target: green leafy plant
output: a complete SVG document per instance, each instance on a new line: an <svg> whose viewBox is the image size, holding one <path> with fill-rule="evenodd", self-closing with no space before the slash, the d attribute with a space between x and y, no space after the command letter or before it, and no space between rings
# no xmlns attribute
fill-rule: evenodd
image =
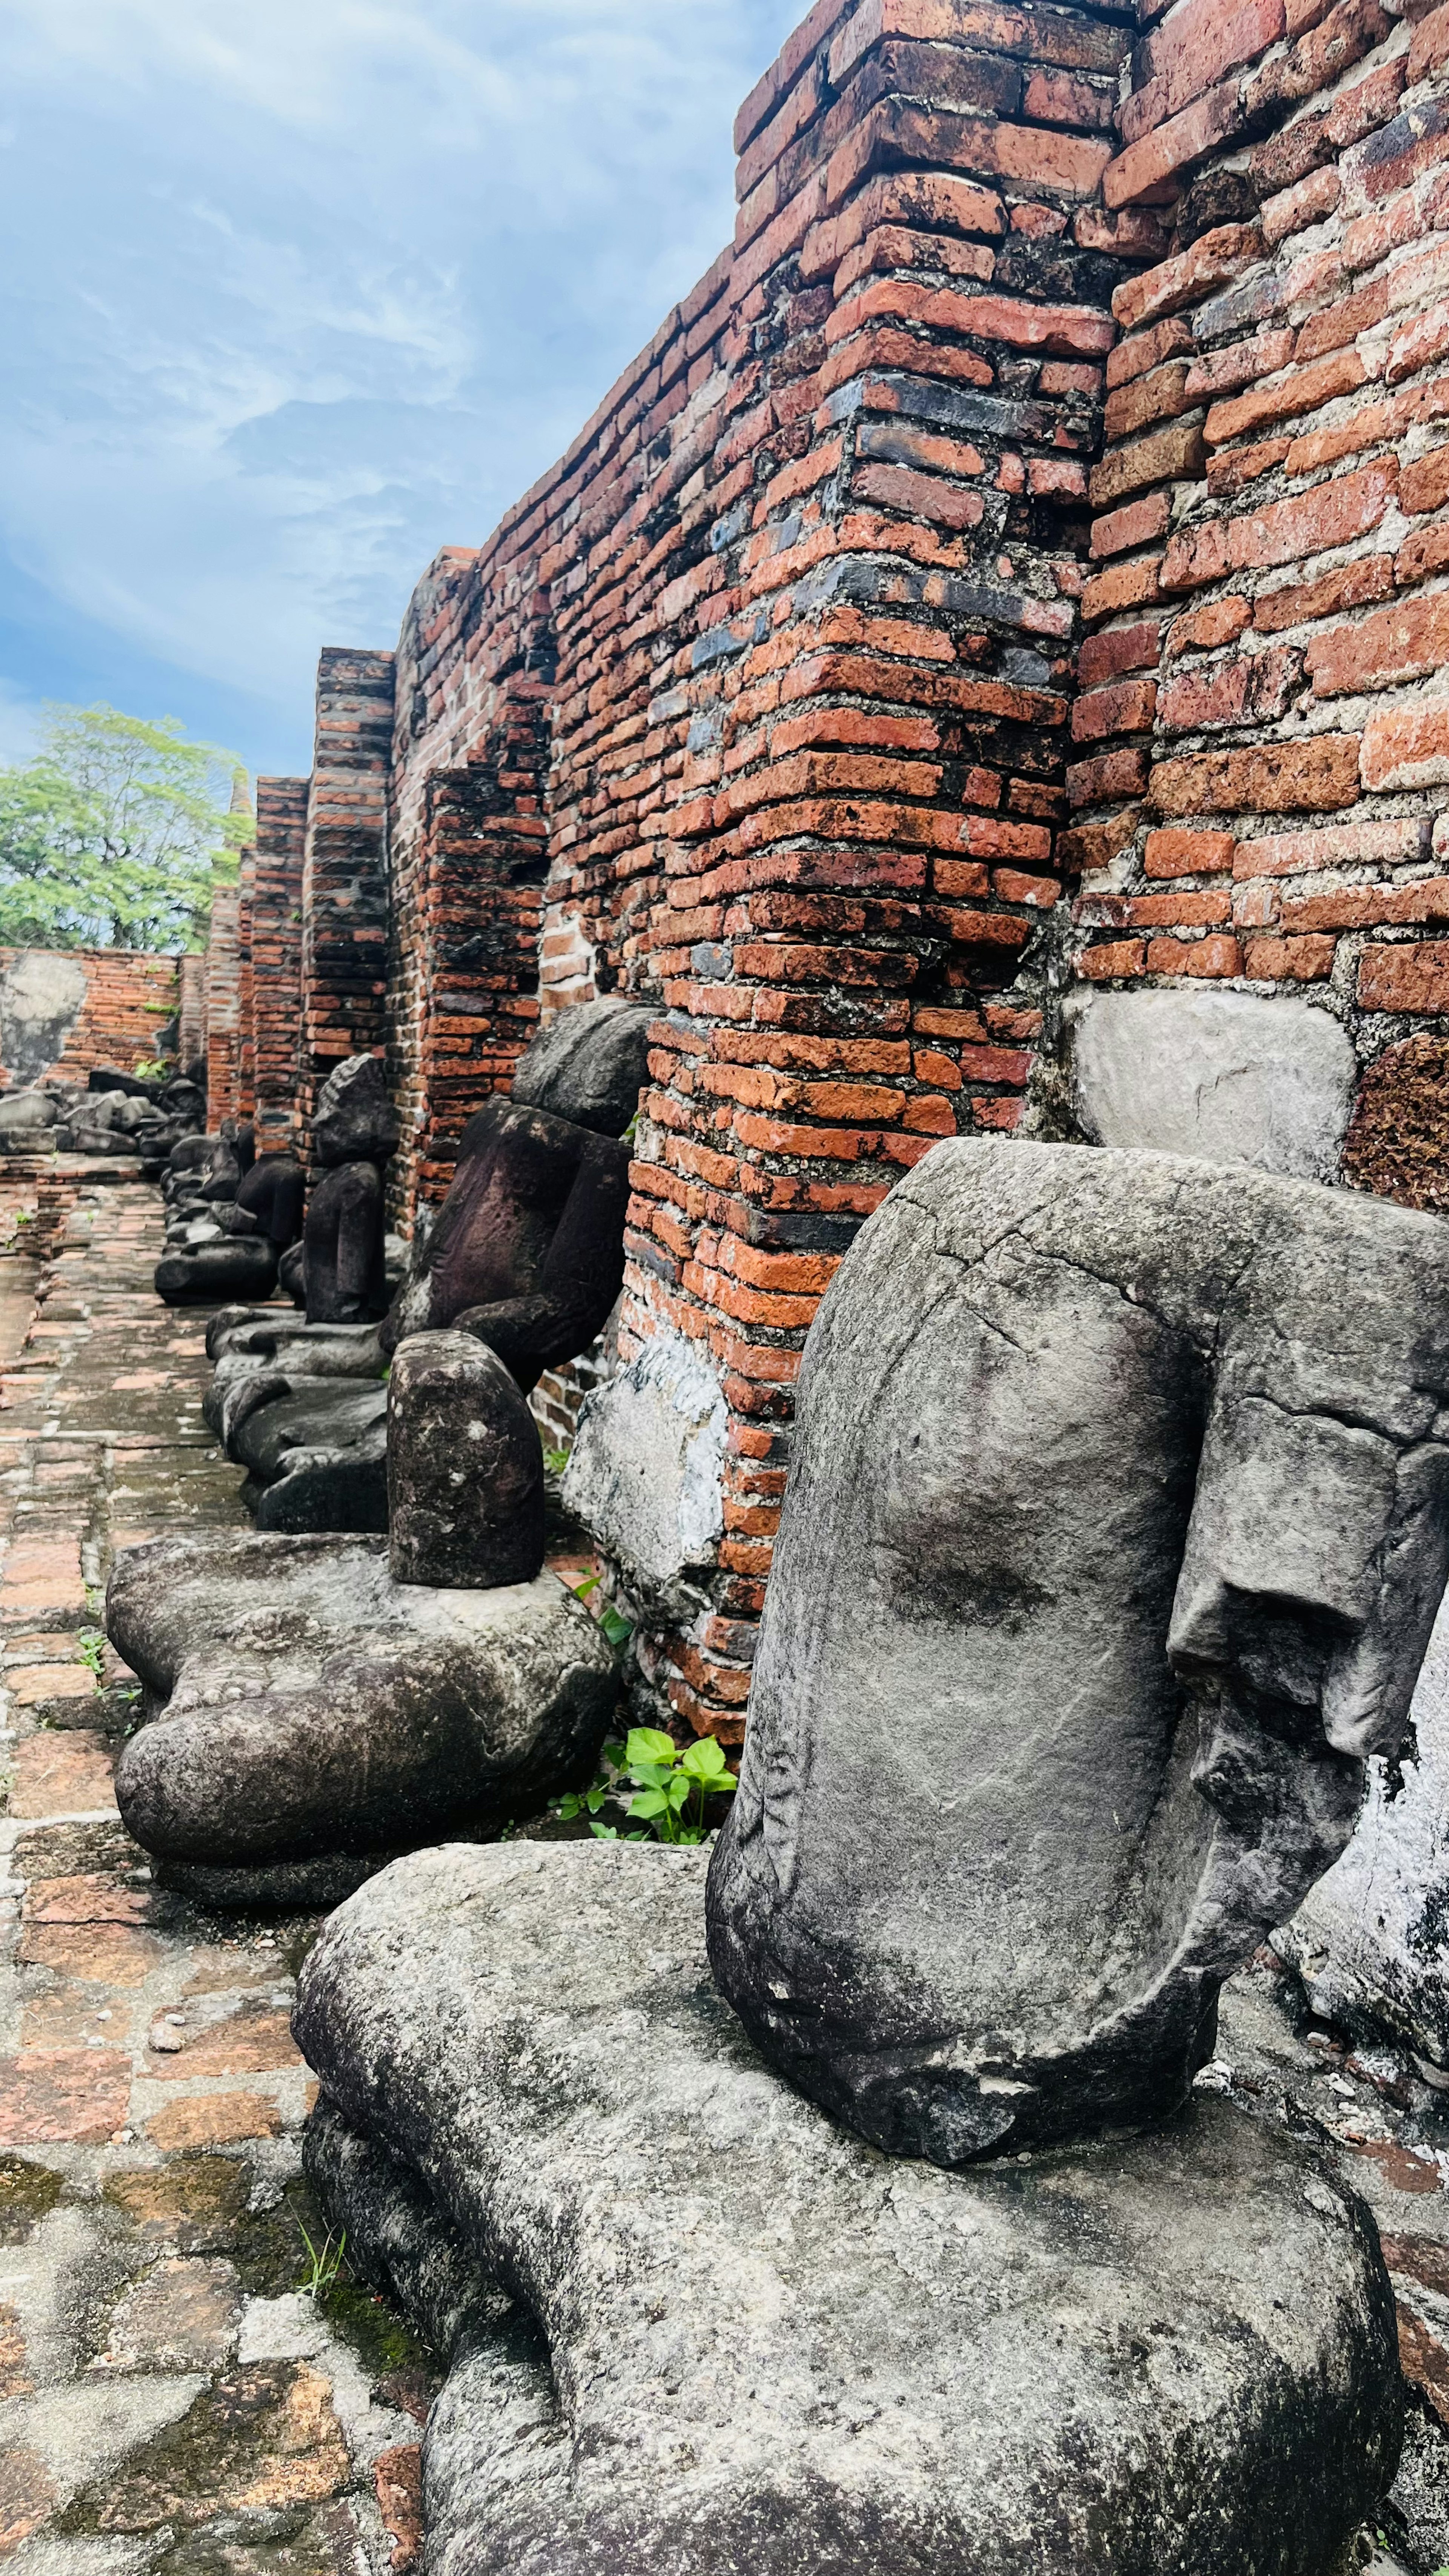
<svg viewBox="0 0 1449 2576"><path fill-rule="evenodd" d="M159 1057L149 1059L144 1058L136 1062L133 1068L134 1077L141 1079L161 1079L167 1074L169 1067L166 1059Z"/></svg>
<svg viewBox="0 0 1449 2576"><path fill-rule="evenodd" d="M622 1837L631 1841L657 1840L673 1845L698 1845L707 1833L706 1802L710 1796L731 1796L739 1784L718 1741L708 1736L680 1749L662 1729L633 1728L623 1745L607 1743L603 1749L604 1770L590 1787L556 1802L553 1811L567 1822L588 1815L592 1834L600 1840L620 1840L619 1829L596 1821L606 1803L627 1801L627 1813L639 1829Z"/></svg>
<svg viewBox="0 0 1449 2576"><path fill-rule="evenodd" d="M106 1640L102 1632L88 1629L80 1632L78 1639L78 1660L86 1666L99 1682L102 1675L104 1651Z"/></svg>
<svg viewBox="0 0 1449 2576"><path fill-rule="evenodd" d="M308 2262L299 2286L302 2293L317 2302L322 2301L336 2284L344 2266L347 2237L344 2229L335 2242L330 2227L319 2249L299 2215L296 2222L306 2250Z"/></svg>
<svg viewBox="0 0 1449 2576"><path fill-rule="evenodd" d="M621 1652L634 1634L634 1626L610 1605L605 1604L599 1612L597 1622L611 1648L617 1653ZM589 1577L582 1583L572 1587L577 1599L584 1601L599 1589L601 1578L596 1574Z"/></svg>
<svg viewBox="0 0 1449 2576"><path fill-rule="evenodd" d="M546 1448L543 1452L545 1469L551 1475L558 1477L564 1473L569 1463L570 1451L566 1449L554 1448L550 1449Z"/></svg>

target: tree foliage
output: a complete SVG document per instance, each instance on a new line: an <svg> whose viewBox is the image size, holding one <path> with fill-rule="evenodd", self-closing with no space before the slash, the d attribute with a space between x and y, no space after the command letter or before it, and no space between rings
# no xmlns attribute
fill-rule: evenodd
<svg viewBox="0 0 1449 2576"><path fill-rule="evenodd" d="M228 753L189 740L175 718L152 723L100 706L48 708L38 756L26 765L0 768L0 945L57 949L106 946L161 953L203 944L213 893L236 878L239 855L255 834L250 812L227 808L244 771Z"/></svg>

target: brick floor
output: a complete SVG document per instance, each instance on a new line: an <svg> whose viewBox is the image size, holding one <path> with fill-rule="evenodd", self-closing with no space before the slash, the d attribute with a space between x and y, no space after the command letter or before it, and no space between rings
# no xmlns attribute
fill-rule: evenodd
<svg viewBox="0 0 1449 2576"><path fill-rule="evenodd" d="M318 2223L299 2179L299 2137L310 2085L287 2026L293 1967L313 1932L311 1922L214 1918L152 1888L144 1856L121 1829L110 1787L114 1751L127 1723L127 1675L100 1639L97 1614L115 1546L181 1526L243 1526L236 1469L220 1458L200 1419L205 1316L168 1313L150 1288L161 1233L159 1197L135 1179L97 1181L73 1172L57 1257L39 1265L12 1220L35 1189L0 1175L0 1774L6 1789L0 1858L0 2567L39 2576L366 2576L417 2565L419 2429L433 2389L425 2358L392 2315L341 2277L320 2305L305 2290Z"/></svg>

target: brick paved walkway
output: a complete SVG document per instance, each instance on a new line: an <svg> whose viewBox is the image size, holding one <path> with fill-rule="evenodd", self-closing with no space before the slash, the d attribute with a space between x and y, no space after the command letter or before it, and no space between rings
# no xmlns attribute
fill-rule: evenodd
<svg viewBox="0 0 1449 2576"><path fill-rule="evenodd" d="M59 1258L38 1273L34 1261L0 1247L0 1636L7 1711L0 1761L9 1791L0 1863L0 2564L36 2576L356 2576L414 2564L419 2430L433 2387L422 2356L389 2312L342 2280L321 2307L307 2296L304 2227L319 2232L297 2174L309 2080L287 2029L293 1972L312 1925L211 1918L155 1890L113 1807L112 1754L127 1725L126 1676L98 1639L99 1603L115 1547L180 1526L242 1526L237 1470L218 1458L200 1420L204 1319L168 1314L149 1285L160 1242L160 1199L149 1187L81 1180ZM0 1246L12 1237L14 1207L36 1192L0 1183Z"/></svg>
<svg viewBox="0 0 1449 2576"><path fill-rule="evenodd" d="M0 1173L0 1638L7 1711L0 1755L10 1794L0 1847L0 2564L22 2576L370 2576L417 2565L419 2430L434 2386L425 2357L387 2310L341 2277L322 2303L308 2297L304 2228L320 2232L297 2174L309 2080L287 2030L293 1973L313 1924L210 1917L151 1887L143 1855L123 1834L111 1797L111 1755L128 1722L127 1676L98 1638L99 1600L115 1547L180 1526L243 1526L236 1469L218 1458L200 1420L205 1318L167 1314L149 1286L160 1238L159 1198L137 1182L80 1178L59 1258L43 1268L12 1250L14 1212L36 1193ZM1377 2212L1399 2296L1405 2364L1417 2385L1406 2471L1384 2523L1393 2555L1365 2533L1359 2564L1425 2576L1449 2563L1449 2115L1401 2058L1346 2053L1329 2032L1303 2027L1295 1983L1263 1960L1228 1990L1217 2080L1256 2116L1283 2117L1316 2136Z"/></svg>

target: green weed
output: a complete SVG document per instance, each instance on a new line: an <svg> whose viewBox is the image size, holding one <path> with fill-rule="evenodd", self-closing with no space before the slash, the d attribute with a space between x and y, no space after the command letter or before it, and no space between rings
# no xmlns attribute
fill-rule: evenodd
<svg viewBox="0 0 1449 2576"><path fill-rule="evenodd" d="M303 2221L298 2215L296 2223L308 2255L308 2262L298 2286L302 2293L317 2302L323 2301L339 2279L345 2261L346 2233L344 2229L335 2245L330 2227L319 2249Z"/></svg>
<svg viewBox="0 0 1449 2576"><path fill-rule="evenodd" d="M592 1834L600 1840L620 1840L618 1829L596 1821L606 1803L627 1801L627 1814L640 1828L622 1837L632 1842L654 1839L676 1846L700 1844L707 1834L706 1801L712 1796L733 1796L739 1780L728 1768L724 1749L709 1736L680 1749L662 1729L632 1728L624 1744L606 1744L603 1749L604 1770L589 1788L554 1803L553 1811L567 1822L588 1815Z"/></svg>

